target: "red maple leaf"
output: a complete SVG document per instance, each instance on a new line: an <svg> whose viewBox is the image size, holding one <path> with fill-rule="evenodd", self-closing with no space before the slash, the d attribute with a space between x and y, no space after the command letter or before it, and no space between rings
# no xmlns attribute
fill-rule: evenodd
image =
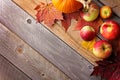
<svg viewBox="0 0 120 80"><path fill-rule="evenodd" d="M46 3L40 2L40 4L36 6L35 10L37 11L36 18L37 16L37 21L40 22L45 22L43 23L50 27L58 20L63 20L63 17L62 12L61 12L54 7L52 3L44 4Z"/></svg>
<svg viewBox="0 0 120 80"><path fill-rule="evenodd" d="M81 18L80 18L77 23L76 28L75 26L75 30L79 30L83 27L87 25L91 26L95 29L96 33L98 32L99 28L99 27L103 22L101 18L97 18L97 19L91 22L88 22L84 20Z"/></svg>
<svg viewBox="0 0 120 80"><path fill-rule="evenodd" d="M120 38L118 35L119 38L118 38L114 40L109 41L112 45L114 53L116 53L117 57L120 57Z"/></svg>
<svg viewBox="0 0 120 80"><path fill-rule="evenodd" d="M63 14L64 20L61 21L62 25L65 29L66 32L67 30L71 24L71 20L73 19L78 20L78 19L80 16L80 11L76 11L76 12L69 13L65 13Z"/></svg>
<svg viewBox="0 0 120 80"><path fill-rule="evenodd" d="M97 61L98 65L99 66L95 66L94 69L93 73L90 75L101 76L102 79L111 80L120 80L120 61L115 62L114 60L112 61L104 60L102 61Z"/></svg>

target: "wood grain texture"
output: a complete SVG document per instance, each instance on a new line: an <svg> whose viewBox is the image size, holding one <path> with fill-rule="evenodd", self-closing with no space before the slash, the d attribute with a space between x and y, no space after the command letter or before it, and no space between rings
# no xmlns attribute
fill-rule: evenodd
<svg viewBox="0 0 120 80"><path fill-rule="evenodd" d="M4 56L5 57L18 68L30 77L31 79L36 80L70 80L70 78L68 77L62 72L57 68L38 53L29 46L22 40L19 38L13 33L6 28L1 23L0 25L0 54ZM1 80L30 80L28 78L24 79L25 75L21 73L21 76L20 74L19 76L20 72L18 74L15 67L12 67L8 68L10 67L5 64L9 62L3 63L1 63L6 61L5 60L1 62L0 66L0 74L1 72L0 76L4 79ZM7 75L6 76L5 78L5 73L6 74L9 74ZM9 79L7 78L11 77L11 79ZM22 77L23 75L23 78L20 77ZM0 58L1 60L1 56ZM16 77L15 75L16 73ZM15 76L12 76L13 75ZM18 79L17 78L18 76Z"/></svg>
<svg viewBox="0 0 120 80"><path fill-rule="evenodd" d="M31 79L17 68L8 61L7 59L0 55L0 80L31 80Z"/></svg>
<svg viewBox="0 0 120 80"><path fill-rule="evenodd" d="M57 36L61 39L71 47L75 50L82 56L92 63L92 64L96 65L95 61L99 60L101 59L96 58L92 53L92 52L85 49L81 46L81 42L84 41L80 38L79 33L79 31L75 31L74 28L76 24L76 21L73 20L71 25L67 32L67 34L60 23L59 24L59 21L57 25L56 23L52 29L48 27L44 26L45 27L48 29ZM33 9L35 8L38 3L39 5L39 2L44 2L46 3L46 0L12 0L18 5L29 14L34 18L35 18L36 11ZM47 0L47 1L51 1L52 0ZM31 4L32 5L27 5L27 4ZM45 25L44 23L43 25Z"/></svg>
<svg viewBox="0 0 120 80"><path fill-rule="evenodd" d="M2 9L0 9L0 20L2 24L3 24L9 29L20 37L33 48L41 54L48 60L54 64L55 65L72 79L75 80L88 80L90 79L90 75L93 69L93 65L88 62L87 60L82 57L75 51L66 44L43 26L44 25L38 24L36 24L36 21L25 12L17 6L10 0L0 0L1 1L0 6L1 4ZM27 64L29 63L39 63L39 60L36 61L36 57L38 57L37 55L30 53L32 54L26 53L24 52L25 50L23 49L22 51L18 46L18 52L22 52L24 53L21 54L17 54L15 51L18 45L15 47L14 42L16 42L16 44L21 42L17 42L16 38L13 40L9 37L9 33L6 35L5 36L2 32L1 34L3 34L1 36L3 40L1 40L1 52L2 50L1 54L6 57L12 62L15 64L18 64L17 67L22 68L23 71L30 76L36 80L43 78L44 77L39 77L41 76L37 73L41 73L35 69L33 68L39 68L39 65L35 64L32 66L28 66L32 64ZM33 55L29 58L33 60L33 62L30 62L28 58L28 60L26 60L26 57L28 57L26 54ZM74 45L76 45L78 49L82 51L84 49L80 49L80 48L76 42ZM60 29L66 36L64 36L69 38L68 34L64 33L64 31ZM23 47L25 46L20 44L20 48ZM58 33L59 33L59 28L57 27L55 28L58 29ZM88 54L86 50L84 54ZM27 20L31 20L30 23L28 23L29 21ZM23 67L23 65L26 66L28 67ZM72 42L73 40L72 40L68 42ZM55 30L55 31L56 32L57 30ZM28 1L30 0L26 0ZM70 43L72 44L74 43ZM90 52L89 54L91 54ZM11 14L8 14L9 13ZM11 54L12 53L14 54ZM25 55L27 56L24 56ZM91 58L92 60L92 57ZM46 71L47 73L47 70ZM34 75L35 74L37 75Z"/></svg>
<svg viewBox="0 0 120 80"><path fill-rule="evenodd" d="M116 15L117 14L120 18L120 0L100 0L102 3L111 7L112 7L112 9Z"/></svg>

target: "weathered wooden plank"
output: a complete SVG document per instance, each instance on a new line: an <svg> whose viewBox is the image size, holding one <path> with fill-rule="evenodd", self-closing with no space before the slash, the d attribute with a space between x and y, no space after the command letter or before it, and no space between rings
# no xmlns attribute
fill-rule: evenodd
<svg viewBox="0 0 120 80"><path fill-rule="evenodd" d="M4 57L0 55L0 80L31 80L27 75L22 72L12 64L5 58Z"/></svg>
<svg viewBox="0 0 120 80"><path fill-rule="evenodd" d="M75 51L62 41L52 33L40 24L36 24L36 21L21 9L9 0L0 0L1 1L0 6L1 4L2 9L0 9L0 19L1 23L5 25L8 28L19 36L37 51L45 57L55 65L72 79L75 80L89 80L90 76L90 74L92 70L93 65L88 62L87 60L82 57ZM19 58L21 58L22 59L20 59L22 63L18 63L19 64L24 64L16 67L21 67L26 71L27 75L29 71L29 76L31 75L34 79L35 80L39 79L38 75L33 75L39 73L38 71L34 71L34 69L31 69L32 67L26 64L30 61L26 61L26 56L23 56L23 54L20 55L20 57L17 56L19 55L13 52L15 51L13 50L11 50L12 45L9 41L15 42L9 39L10 38L4 37L7 35L3 35L2 38L3 39L0 45L4 47L1 47L2 52L1 52L2 54L12 60L10 61L15 63L13 64L17 64L17 62L19 62ZM31 19L31 24L28 24L26 20L28 19ZM13 53L15 54L12 55L14 56L6 55L6 53L10 54ZM78 49L82 50L78 45L77 48ZM83 54L92 54L86 52ZM36 55L34 54L30 54L34 57ZM28 67L23 67L21 66L25 65ZM62 32L66 35L69 35L65 33L64 32L64 31ZM17 60L15 62L16 57L18 57ZM5 49L7 48L8 50L6 51ZM37 63L39 63L38 61ZM90 67L91 69L89 69ZM9 13L11 14L8 14ZM76 43L75 44L76 46ZM9 44L11 45L8 45ZM24 53L24 50L23 51Z"/></svg>
<svg viewBox="0 0 120 80"><path fill-rule="evenodd" d="M52 64L43 57L40 55L34 50L19 38L13 33L11 32L1 24L0 25L0 54L7 58L8 60L16 66L22 71L30 77L31 79L36 80L70 80L67 76ZM6 80L24 80L28 80L27 78L25 79L24 78L24 75L22 75L17 76L18 75L15 67L15 71L13 67L8 68L10 67L5 64L9 62L4 63L2 63L6 61L0 61L1 62L0 65L0 74L1 72L0 76L3 78L2 80L4 80L4 77L5 79ZM5 77L5 73L9 75L6 75L6 77ZM13 79L6 79L9 78L10 77ZM7 70L7 72L3 72L6 70ZM13 73L12 74L12 75L9 74ZM23 77L22 79L21 77L23 76ZM17 77L18 77L18 79L16 79ZM1 60L1 56L0 58ZM10 68L10 72L9 70ZM16 77L15 75L16 74ZM13 75L15 76L12 76ZM19 77L20 77L20 79L19 78Z"/></svg>

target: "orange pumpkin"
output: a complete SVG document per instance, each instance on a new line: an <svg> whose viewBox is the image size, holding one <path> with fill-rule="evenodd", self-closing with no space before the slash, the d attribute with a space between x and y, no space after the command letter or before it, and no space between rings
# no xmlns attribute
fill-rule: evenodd
<svg viewBox="0 0 120 80"><path fill-rule="evenodd" d="M82 7L82 4L79 2L75 0L52 0L53 5L59 10L63 12L64 13L70 13L76 11Z"/></svg>

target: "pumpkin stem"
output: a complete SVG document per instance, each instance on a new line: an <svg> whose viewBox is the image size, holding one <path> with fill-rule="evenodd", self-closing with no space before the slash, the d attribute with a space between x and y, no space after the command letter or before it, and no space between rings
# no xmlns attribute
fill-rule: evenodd
<svg viewBox="0 0 120 80"><path fill-rule="evenodd" d="M89 9L89 2L90 4L92 0L76 0L82 3L84 8L87 9Z"/></svg>
<svg viewBox="0 0 120 80"><path fill-rule="evenodd" d="M90 11L89 10L89 8L85 7L84 7L83 11L86 12Z"/></svg>

